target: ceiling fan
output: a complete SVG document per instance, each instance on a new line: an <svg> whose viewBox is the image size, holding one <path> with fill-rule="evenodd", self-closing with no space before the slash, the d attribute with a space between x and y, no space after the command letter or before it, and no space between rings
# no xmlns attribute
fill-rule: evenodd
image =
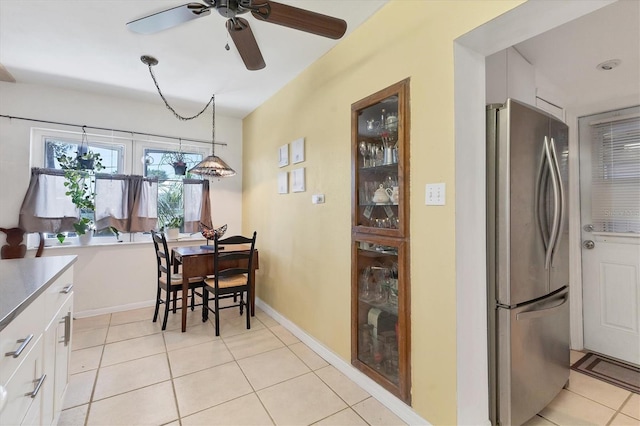
<svg viewBox="0 0 640 426"><path fill-rule="evenodd" d="M205 3L190 3L169 9L132 21L126 24L131 31L142 34L152 34L210 14L215 9L221 15L228 19L225 25L247 69L252 70L258 70L265 67L265 63L248 21L238 16L250 12L255 18L263 21L280 25L337 40L343 36L348 25L344 20L268 0L201 0Z"/></svg>

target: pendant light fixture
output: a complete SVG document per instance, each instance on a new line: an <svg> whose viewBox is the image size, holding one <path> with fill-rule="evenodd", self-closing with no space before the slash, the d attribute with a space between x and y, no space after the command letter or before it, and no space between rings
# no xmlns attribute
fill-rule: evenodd
<svg viewBox="0 0 640 426"><path fill-rule="evenodd" d="M211 139L212 145L212 153L190 170L188 172L207 177L228 177L233 176L237 173L220 158L215 155L215 94L213 94L210 100L200 112L193 116L189 117L184 117L177 113L169 104L162 93L151 68L159 63L157 59L148 55L144 55L140 58L143 63L147 65L152 78L160 96L169 110L173 113L176 118L183 121L191 120L198 117L211 105L212 107L212 135Z"/></svg>

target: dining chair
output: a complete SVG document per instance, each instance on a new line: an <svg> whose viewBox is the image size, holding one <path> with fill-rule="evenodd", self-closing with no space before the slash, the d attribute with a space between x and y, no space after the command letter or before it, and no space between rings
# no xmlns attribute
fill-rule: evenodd
<svg viewBox="0 0 640 426"><path fill-rule="evenodd" d="M173 263L169 251L165 235L152 230L151 232L154 245L157 263L157 291L155 309L153 318L153 322L157 321L160 304L164 304L165 308L162 329L165 331L171 302L173 299L173 312L176 313L176 301L178 294L182 288L182 275L178 273L173 272ZM189 279L189 288L191 291L191 310L194 310L195 289L204 287L203 277L194 277ZM162 296L163 289L165 296L164 300Z"/></svg>
<svg viewBox="0 0 640 426"><path fill-rule="evenodd" d="M207 322L209 311L213 312L215 319L215 335L220 336L220 310L238 307L241 316L246 308L246 328L250 329L251 272L254 255L257 232L254 232L252 238L241 236L232 236L221 240L218 235L214 235L214 254L213 258L214 266L214 277L205 279L203 290L203 307L202 320ZM220 300L233 297L233 304L220 307ZM209 305L211 300L214 305L213 310Z"/></svg>
<svg viewBox="0 0 640 426"><path fill-rule="evenodd" d="M0 259L10 259L25 258L27 247L23 242L26 231L19 227L7 228L0 227L0 232L6 233L6 243L0 250ZM38 247L35 254L35 257L41 257L44 247L45 239L43 234L39 232L39 237L40 239Z"/></svg>

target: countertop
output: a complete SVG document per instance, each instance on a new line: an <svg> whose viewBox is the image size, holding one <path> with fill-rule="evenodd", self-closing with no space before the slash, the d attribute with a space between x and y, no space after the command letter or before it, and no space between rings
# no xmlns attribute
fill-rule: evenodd
<svg viewBox="0 0 640 426"><path fill-rule="evenodd" d="M9 323L43 292L77 260L77 255L53 256L47 257L0 260L0 331L4 329Z"/></svg>

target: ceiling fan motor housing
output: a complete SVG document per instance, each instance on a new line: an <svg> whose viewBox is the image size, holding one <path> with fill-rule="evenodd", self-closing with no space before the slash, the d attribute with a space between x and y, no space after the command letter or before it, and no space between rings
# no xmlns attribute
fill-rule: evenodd
<svg viewBox="0 0 640 426"><path fill-rule="evenodd" d="M241 14L248 12L248 9L243 9L244 3L248 3L249 6L250 2L244 1L246 2L235 0L216 0L214 6L220 15L226 18L234 18L236 15Z"/></svg>

